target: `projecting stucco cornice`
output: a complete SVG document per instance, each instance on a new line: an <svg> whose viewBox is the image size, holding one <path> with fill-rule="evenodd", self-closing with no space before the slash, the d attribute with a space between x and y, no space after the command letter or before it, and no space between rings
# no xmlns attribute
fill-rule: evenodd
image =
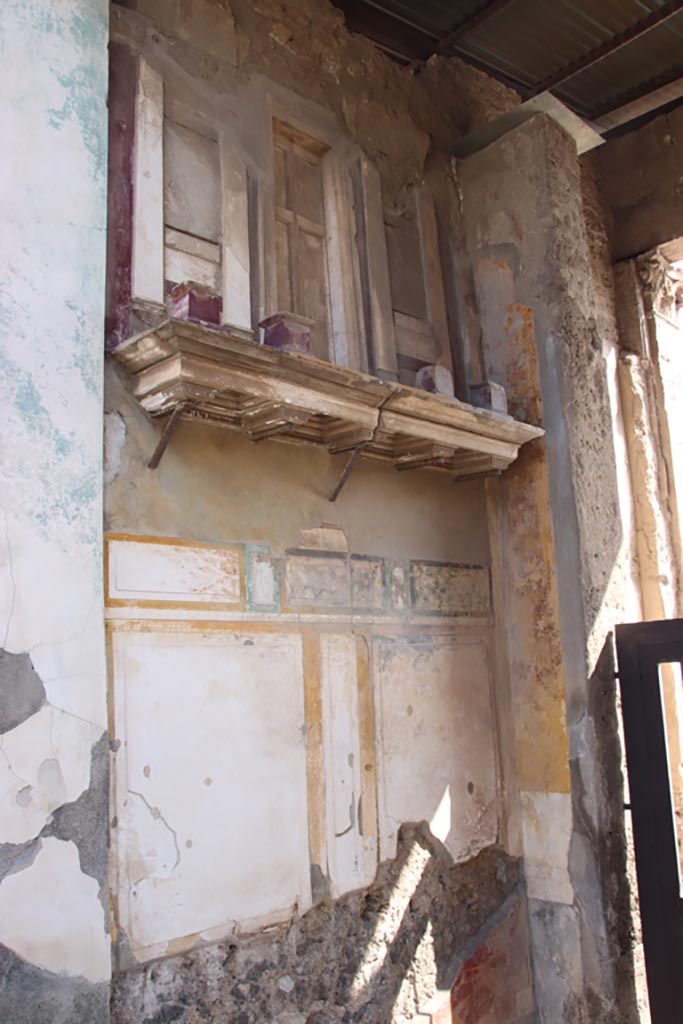
<svg viewBox="0 0 683 1024"><path fill-rule="evenodd" d="M332 453L350 452L393 463L397 469L428 468L447 472L458 478L484 475L506 469L516 458L521 445L544 434L541 428L518 422L510 416L474 407L460 401L380 379L301 354L274 350L255 343L247 332L230 329L216 329L173 318L124 342L112 355L129 373L133 396L150 416L203 420L240 431L253 441L273 438L290 442L324 445Z"/></svg>

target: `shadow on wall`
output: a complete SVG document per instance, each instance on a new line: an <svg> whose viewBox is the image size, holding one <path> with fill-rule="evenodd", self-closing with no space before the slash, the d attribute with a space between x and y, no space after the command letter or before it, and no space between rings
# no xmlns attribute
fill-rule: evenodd
<svg viewBox="0 0 683 1024"><path fill-rule="evenodd" d="M424 823L401 826L396 859L382 863L371 886L331 902L320 903L304 916L266 934L205 946L119 975L114 982L111 1019L117 1024L150 1024L214 1022L245 1024L274 1020L295 1024L385 1024L393 1020L411 1019L429 1003L435 988L448 992L466 964L521 907L520 921L525 924L520 865L498 848L490 847L465 864L457 864ZM505 999L518 1006L521 998L531 1005L526 936L520 936L510 949L478 954L482 964L495 961L497 986L505 990ZM461 984L459 996L462 1004L482 996L470 976ZM483 999L492 1008L499 995L492 988ZM510 971L502 970L509 958ZM507 924L506 941L512 936Z"/></svg>

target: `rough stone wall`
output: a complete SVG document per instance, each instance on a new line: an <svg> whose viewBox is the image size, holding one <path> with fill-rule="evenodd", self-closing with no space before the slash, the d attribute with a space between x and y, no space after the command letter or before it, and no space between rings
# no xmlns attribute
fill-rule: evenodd
<svg viewBox="0 0 683 1024"><path fill-rule="evenodd" d="M0 411L0 443L3 487L0 538L0 949L0 1018L18 1024L91 1024L108 1019L109 952L107 880L107 795L108 757L101 573L102 489L101 485L102 343L106 213L106 86L108 5L102 0L57 0L48 6L38 1L2 5L0 45L5 72L0 87L4 168L0 177L1 256L5 271L0 292L2 401Z"/></svg>
<svg viewBox="0 0 683 1024"><path fill-rule="evenodd" d="M615 734L613 682L607 681L600 655L615 622L638 614L639 603L634 581L629 481L617 391L615 327L605 255L605 232L596 213L598 204L590 177L582 183L573 143L552 122L535 119L461 165L460 170L489 375L508 387L513 413L523 411L546 428L546 438L533 454L531 448L502 480L503 528L511 530L510 543L527 534L529 516L544 508L552 533L543 552L535 539L519 548L519 565L505 553L512 586L530 578L558 595L553 618L553 602L544 598L542 614L535 617L538 651L547 650L560 681L551 694L547 675L530 707L566 721L569 757L564 763L559 743L544 764L539 748L518 750L525 854L533 837L525 791L557 793L571 793L568 822L571 838L561 858L572 884L563 892L558 877L531 901L536 986L542 1020L612 1020L619 996L612 960L614 933L610 933L602 883L621 855L609 850L610 802L620 794L619 765L606 777L602 770ZM512 699L521 677L519 626L512 635ZM564 962L556 975L550 961L557 935L563 935ZM530 712L523 709L516 723L518 746ZM513 620L523 606L516 601L505 609Z"/></svg>
<svg viewBox="0 0 683 1024"><path fill-rule="evenodd" d="M369 40L346 31L343 13L329 3L316 0L254 0L191 0L126 0L113 6L113 31L116 35L117 6L123 7L144 16L135 21L139 43L152 31L148 17L169 40L168 51L191 75L197 75L218 91L239 86L255 75L263 75L335 114L339 125L377 165L389 197L400 196L407 187L421 182L429 160L446 159L453 141L519 103L517 94L457 59L432 58L415 78L379 52Z"/></svg>
<svg viewBox="0 0 683 1024"><path fill-rule="evenodd" d="M382 864L372 885L333 902L324 902L272 934L218 944L118 975L115 982L112 1007L114 1020L122 1024L143 1024L224 1022L250 1024L276 1020L288 1024L386 1024L417 1019L438 986L447 990L459 976L460 1003L466 981L461 969L522 900L520 865L497 848L490 848L466 864L457 866L425 826L402 826L396 859ZM495 1020L512 1023L527 1017L530 1007L528 964L522 948L517 977L506 974L508 1002ZM470 976L476 972L476 962L470 965Z"/></svg>

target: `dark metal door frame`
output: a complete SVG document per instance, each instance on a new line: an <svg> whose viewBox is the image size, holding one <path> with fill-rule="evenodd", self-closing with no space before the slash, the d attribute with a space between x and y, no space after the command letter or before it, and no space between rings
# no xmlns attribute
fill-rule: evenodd
<svg viewBox="0 0 683 1024"><path fill-rule="evenodd" d="M670 786L665 726L660 690L659 666L664 663L683 662L683 619L617 626L616 637L637 873L649 996L653 1024L674 1024L683 1022L683 901L680 894L679 864Z"/></svg>

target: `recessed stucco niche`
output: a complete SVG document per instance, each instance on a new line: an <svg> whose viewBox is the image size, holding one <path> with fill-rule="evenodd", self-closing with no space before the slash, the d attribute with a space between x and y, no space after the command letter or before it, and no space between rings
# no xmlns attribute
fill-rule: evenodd
<svg viewBox="0 0 683 1024"><path fill-rule="evenodd" d="M107 595L115 733L115 886L122 967L129 956L144 961L233 935L254 933L304 914L319 898L339 896L371 885L381 861L395 858L398 830L403 822L426 822L454 860L466 860L497 840L498 802L491 700L489 579L486 567L421 561L398 564L370 554L353 554L336 543L340 530L302 532L334 535L333 550L302 546L275 557L265 545L212 545L167 538L111 535L108 542ZM264 571L272 578L267 610L260 600Z"/></svg>

